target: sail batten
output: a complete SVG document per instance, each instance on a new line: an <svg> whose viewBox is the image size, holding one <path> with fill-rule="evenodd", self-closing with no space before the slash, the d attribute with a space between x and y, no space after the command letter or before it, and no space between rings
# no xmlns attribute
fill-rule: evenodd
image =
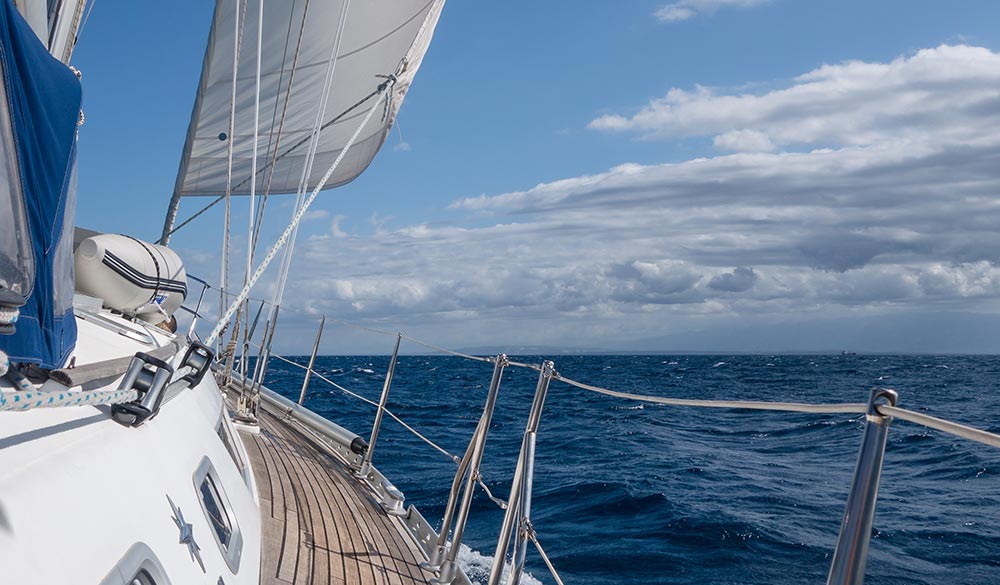
<svg viewBox="0 0 1000 585"><path fill-rule="evenodd" d="M253 145L255 68L258 51L256 39L245 34L236 75L235 130L229 134L229 115L233 84L234 26L239 0L218 0L198 91L175 188L175 199L194 196L219 196L226 193L227 153L232 141L232 195L249 195L255 165L258 192L269 182L269 193L293 193L299 187L320 99L325 85L325 73L335 38L345 0L325 2L265 2L263 22L259 149L254 166ZM354 130L354 126L389 75L398 75L385 116L377 116L352 147L325 188L332 188L351 181L364 171L382 146L428 44L445 0L370 0L350 4L328 102L307 187L316 184L323 170L336 158ZM257 28L256 10L247 10L245 26L249 31ZM297 41L301 41L294 71L290 69Z"/></svg>

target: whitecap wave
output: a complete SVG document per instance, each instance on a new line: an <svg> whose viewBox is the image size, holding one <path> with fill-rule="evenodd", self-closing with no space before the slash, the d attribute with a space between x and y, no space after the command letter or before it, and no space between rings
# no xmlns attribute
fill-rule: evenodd
<svg viewBox="0 0 1000 585"><path fill-rule="evenodd" d="M490 555L485 555L462 543L457 559L459 566L474 585L486 585L490 572L494 563L494 557ZM520 582L525 585L542 585L542 582L526 571L522 576ZM504 570L500 582L502 584L507 584L510 570L510 563L505 563Z"/></svg>

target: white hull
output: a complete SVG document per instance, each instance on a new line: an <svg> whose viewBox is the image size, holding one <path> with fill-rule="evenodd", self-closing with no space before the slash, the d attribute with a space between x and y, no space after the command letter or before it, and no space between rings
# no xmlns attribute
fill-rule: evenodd
<svg viewBox="0 0 1000 585"><path fill-rule="evenodd" d="M199 386L184 390L163 405L158 415L137 428L124 427L111 419L109 406L89 406L35 409L25 412L0 412L0 450L5 464L0 469L0 559L4 583L130 583L133 559L125 558L128 551L148 551L155 557L148 560L163 567L169 583L258 584L260 579L260 520L257 491L244 447L238 439L232 440L238 464L216 432L221 424L230 437L236 437L213 376L205 376ZM155 346L137 339L155 339L155 345L165 345L174 337L155 329L131 324L104 312L112 326L90 314L78 319L79 339L75 355L77 366L151 350ZM229 566L202 505L194 475L206 459L213 465L242 541L235 570ZM189 525L202 562L193 556L187 544L179 543L181 534L171 500ZM44 389L59 389L58 384L49 380ZM105 383L112 389L117 379Z"/></svg>

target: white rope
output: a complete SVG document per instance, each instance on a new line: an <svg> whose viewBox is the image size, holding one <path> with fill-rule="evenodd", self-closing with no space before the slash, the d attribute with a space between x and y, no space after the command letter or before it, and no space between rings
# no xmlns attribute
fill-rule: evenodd
<svg viewBox="0 0 1000 585"><path fill-rule="evenodd" d="M117 390L111 390L80 392L71 392L67 390L57 391L43 391L39 390L6 392L0 392L0 411L20 411L38 408L112 404L118 404L134 401L137 397L137 392L133 390Z"/></svg>
<svg viewBox="0 0 1000 585"><path fill-rule="evenodd" d="M11 325L15 324L19 316L19 308L2 305L0 305L0 325Z"/></svg>
<svg viewBox="0 0 1000 585"><path fill-rule="evenodd" d="M31 383L24 375L17 371L8 367L8 371L6 373L6 379L16 386L16 388L24 392L30 392L35 390L34 386Z"/></svg>
<svg viewBox="0 0 1000 585"><path fill-rule="evenodd" d="M367 114L351 137L315 188L310 196L294 215L292 221L269 251L249 281L244 287L235 300L226 311L206 340L206 345L211 346L233 315L238 307L247 297L250 291L275 256L287 242L292 232L299 223L312 203L341 162L387 94L392 91L393 83L390 81L369 110Z"/></svg>
<svg viewBox="0 0 1000 585"><path fill-rule="evenodd" d="M579 382L555 374L552 378L585 390L616 397L645 402L676 406L685 406L709 408L743 409L796 412L818 414L864 414L868 410L868 405L863 403L848 403L816 404L785 402L716 400L681 399L633 394L611 390Z"/></svg>
<svg viewBox="0 0 1000 585"><path fill-rule="evenodd" d="M9 358L6 353L0 350L0 377L2 377L8 372L10 361L9 363Z"/></svg>
<svg viewBox="0 0 1000 585"><path fill-rule="evenodd" d="M995 447L1000 447L1000 435L979 429L901 408L887 405L877 405L876 409L885 416L890 416L928 427L953 435Z"/></svg>

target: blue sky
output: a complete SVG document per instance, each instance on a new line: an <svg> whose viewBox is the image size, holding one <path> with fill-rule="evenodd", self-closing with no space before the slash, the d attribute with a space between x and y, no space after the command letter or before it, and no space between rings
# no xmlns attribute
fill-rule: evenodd
<svg viewBox="0 0 1000 585"><path fill-rule="evenodd" d="M993 2L810 2L743 0L682 0L678 2L450 2L444 9L434 42L400 113L398 129L366 174L348 186L322 195L304 229L287 299L305 310L413 333L454 347L500 344L603 348L777 351L831 349L938 351L998 351L1000 340L978 330L996 314L1000 292L993 216L1000 171L989 170L1000 149L994 79L1000 59L1000 6ZM207 2L143 3L101 0L87 22L72 63L83 72L87 124L80 131L80 226L156 239L172 188L202 60L212 6ZM194 274L216 276L220 215L210 211L174 240ZM290 318L285 350L300 350L294 328L309 328L312 317ZM268 223L270 242L281 230L290 210L277 206ZM330 342L329 352L367 347L364 341ZM180 217L197 210L198 200L186 200ZM237 204L236 226L246 222L245 205Z"/></svg>

